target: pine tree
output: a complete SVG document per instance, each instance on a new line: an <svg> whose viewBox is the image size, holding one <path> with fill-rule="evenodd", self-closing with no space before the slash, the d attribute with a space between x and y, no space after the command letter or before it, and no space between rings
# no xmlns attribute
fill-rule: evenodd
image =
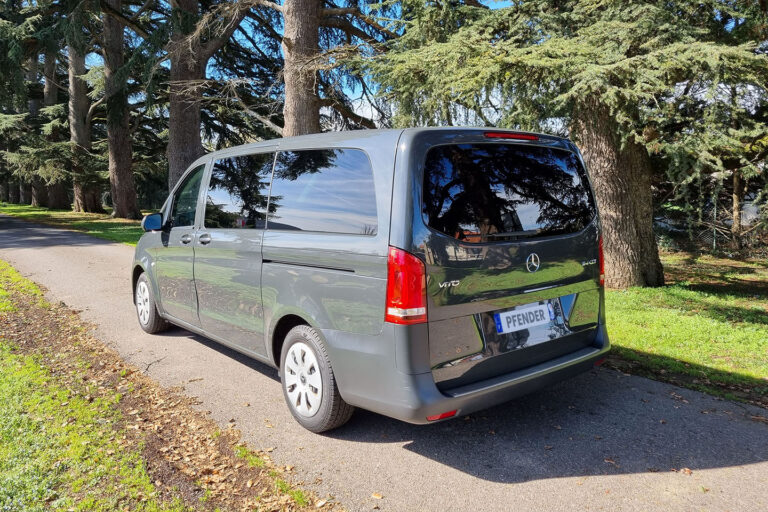
<svg viewBox="0 0 768 512"><path fill-rule="evenodd" d="M467 16L448 36L436 34L424 20L438 11L431 3L409 2L421 16L408 18L404 36L370 64L371 76L384 86L384 94L398 105L399 124L422 123L451 124L451 111L469 112L464 116L507 127L568 132L582 148L595 188L605 240L606 285L614 287L663 285L663 273L653 232L651 181L653 169L649 152L663 148L657 138L660 114L686 82L699 81L709 92L732 84L758 91L763 99L768 78L765 56L758 49L756 37L730 38L721 20L760 20L755 10L742 4L715 0L668 2L663 1L575 0L527 0L499 10L462 7ZM708 100L715 105L724 101L715 93Z"/></svg>

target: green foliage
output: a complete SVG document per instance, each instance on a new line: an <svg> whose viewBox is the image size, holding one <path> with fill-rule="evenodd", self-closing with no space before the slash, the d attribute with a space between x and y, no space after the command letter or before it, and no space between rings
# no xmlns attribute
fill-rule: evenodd
<svg viewBox="0 0 768 512"><path fill-rule="evenodd" d="M662 260L675 283L663 288L634 288L624 291L609 291L606 295L607 324L614 352L632 363L633 370L664 380L675 378L678 383L708 392L735 398L747 398L768 393L768 305L765 292L768 288L768 266L763 262L739 262L707 256L695 256L684 253L666 254ZM749 390L747 395L734 394L734 390Z"/></svg>
<svg viewBox="0 0 768 512"><path fill-rule="evenodd" d="M768 20L755 3L714 0L653 1L581 0L515 2L509 7L493 10L465 6L448 13L439 3L416 1L404 1L404 36L391 42L387 51L366 62L371 79L382 84L382 94L398 106L394 123L401 126L431 124L481 124L566 134L575 110L594 100L610 110L623 139L644 143L658 168L658 179L677 202L687 204L691 215L697 214L709 198L724 188L724 181L737 172L749 181L748 195L765 190L768 125Z"/></svg>

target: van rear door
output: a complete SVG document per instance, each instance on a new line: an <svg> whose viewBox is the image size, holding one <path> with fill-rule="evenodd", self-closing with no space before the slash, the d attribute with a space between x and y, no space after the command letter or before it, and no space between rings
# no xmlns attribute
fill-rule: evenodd
<svg viewBox="0 0 768 512"><path fill-rule="evenodd" d="M585 169L573 145L561 139L524 134L476 131L474 137L465 134L452 144L443 134L439 144L421 145L420 172L413 173L419 205L414 205L413 251L421 254L426 261L430 358L435 382L444 391L491 378L579 350L594 342L600 310L600 286L597 211Z"/></svg>

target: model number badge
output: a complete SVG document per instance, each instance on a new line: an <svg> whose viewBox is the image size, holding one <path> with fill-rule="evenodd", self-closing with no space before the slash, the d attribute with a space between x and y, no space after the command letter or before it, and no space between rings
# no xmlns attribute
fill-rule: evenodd
<svg viewBox="0 0 768 512"><path fill-rule="evenodd" d="M455 287L459 285L461 281L457 280L451 280L453 281L448 281L440 283L439 284L440 289L444 288Z"/></svg>
<svg viewBox="0 0 768 512"><path fill-rule="evenodd" d="M597 261L596 259L592 259L590 260L581 262L582 266L586 266L593 265L597 263Z"/></svg>

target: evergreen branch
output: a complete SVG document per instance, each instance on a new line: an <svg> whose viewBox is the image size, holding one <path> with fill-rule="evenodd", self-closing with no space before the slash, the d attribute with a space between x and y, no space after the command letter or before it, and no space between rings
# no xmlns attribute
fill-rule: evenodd
<svg viewBox="0 0 768 512"><path fill-rule="evenodd" d="M103 13L115 19L132 30L137 34L144 39L150 39L148 32L147 32L131 18L124 17L124 15L107 4L105 0L99 0L100 7Z"/></svg>
<svg viewBox="0 0 768 512"><path fill-rule="evenodd" d="M155 0L145 0L145 1L141 7L131 16L130 20L135 22L142 13L149 8L151 4L155 2Z"/></svg>
<svg viewBox="0 0 768 512"><path fill-rule="evenodd" d="M325 8L321 9L321 18L332 18L341 16L350 15L358 19L370 27L381 33L390 39L396 39L398 35L380 24L377 21L361 12L357 7L347 7L343 8L335 7L333 8Z"/></svg>
<svg viewBox="0 0 768 512"><path fill-rule="evenodd" d="M87 113L86 118L86 124L91 125L97 108L104 103L106 97L104 96L99 99L91 104Z"/></svg>
<svg viewBox="0 0 768 512"><path fill-rule="evenodd" d="M217 51L225 45L235 32L250 9L249 5L239 5L235 8L235 12L224 27L219 35L207 41L201 48L201 58L203 62L207 62ZM206 25L204 22L202 25Z"/></svg>
<svg viewBox="0 0 768 512"><path fill-rule="evenodd" d="M273 39L278 42L282 42L282 35L276 31L273 27L271 23L269 23L257 14L252 11L247 14L247 17L257 22L259 26L267 30L272 38Z"/></svg>
<svg viewBox="0 0 768 512"><path fill-rule="evenodd" d="M346 35L357 37L367 42L376 42L376 40L364 31L350 22L350 21L344 18L332 17L326 17L321 20L320 24L323 26L335 28L342 30Z"/></svg>
<svg viewBox="0 0 768 512"><path fill-rule="evenodd" d="M320 101L320 105L329 107L334 109L343 117L369 129L375 129L377 124L371 119L356 113L352 109L337 98L322 98Z"/></svg>

